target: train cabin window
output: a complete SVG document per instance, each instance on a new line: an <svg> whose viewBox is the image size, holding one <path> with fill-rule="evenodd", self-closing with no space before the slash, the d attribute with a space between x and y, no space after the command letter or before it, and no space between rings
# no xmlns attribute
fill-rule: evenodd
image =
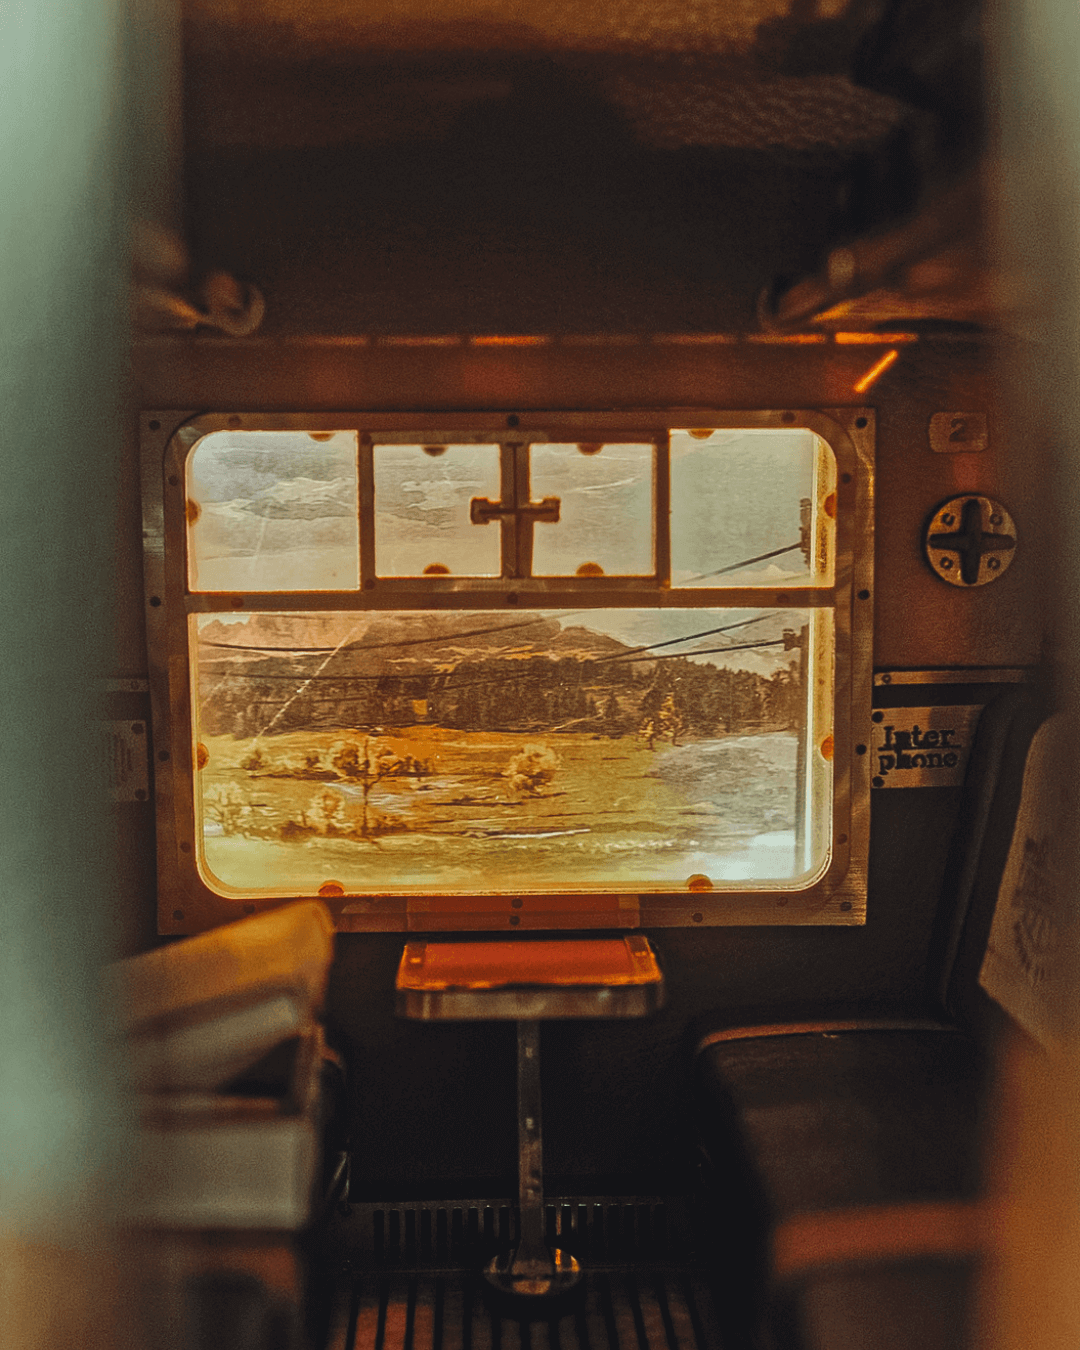
<svg viewBox="0 0 1080 1350"><path fill-rule="evenodd" d="M294 896L326 897L342 929L485 929L810 922L850 923L864 920L868 775L863 744L869 711L872 536L872 416L863 409L797 412L479 416L206 415L182 423L158 413L144 420L147 594L153 688L161 930L186 933Z"/></svg>

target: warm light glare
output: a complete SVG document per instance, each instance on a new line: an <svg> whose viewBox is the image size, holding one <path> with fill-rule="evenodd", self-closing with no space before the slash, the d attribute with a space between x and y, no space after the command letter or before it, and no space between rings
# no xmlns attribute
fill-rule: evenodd
<svg viewBox="0 0 1080 1350"><path fill-rule="evenodd" d="M549 344L550 339L546 336L536 335L482 335L469 338L470 345L479 346L500 346L529 347Z"/></svg>
<svg viewBox="0 0 1080 1350"><path fill-rule="evenodd" d="M699 334L665 334L653 336L652 341L657 344L690 345L711 345L730 344L738 341L733 334L711 333Z"/></svg>
<svg viewBox="0 0 1080 1350"><path fill-rule="evenodd" d="M764 333L750 335L748 340L754 343L774 345L798 345L819 344L827 342L827 335L823 333L799 334L786 334Z"/></svg>
<svg viewBox="0 0 1080 1350"><path fill-rule="evenodd" d="M860 394L865 393L878 378L899 359L899 351L894 347L880 359L854 386L854 392Z"/></svg>
<svg viewBox="0 0 1080 1350"><path fill-rule="evenodd" d="M870 332L856 332L847 331L834 333L834 339L837 344L844 345L893 345L915 342L919 339L917 334L901 332L892 333Z"/></svg>
<svg viewBox="0 0 1080 1350"><path fill-rule="evenodd" d="M403 347L415 347L430 346L439 347L459 345L462 340L458 335L386 335L378 339L380 345Z"/></svg>

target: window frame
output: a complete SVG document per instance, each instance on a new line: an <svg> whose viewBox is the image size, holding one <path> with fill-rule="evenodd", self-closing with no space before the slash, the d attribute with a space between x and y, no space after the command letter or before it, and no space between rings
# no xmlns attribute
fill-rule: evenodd
<svg viewBox="0 0 1080 1350"><path fill-rule="evenodd" d="M684 408L606 413L202 413L147 411L142 418L146 611L154 748L159 933L191 933L285 902L282 897L238 900L220 895L203 882L196 860L194 791L198 769L192 727L193 654L188 651L188 617L191 613L374 610L490 610L494 612L568 608L826 608L834 613L833 760L832 840L827 866L819 878L803 888L522 896L325 895L340 931L429 931L865 923L870 783L868 745L872 678L874 410L855 408L748 410ZM199 440L215 431L358 431L360 435L359 510L374 512L371 439L413 444L616 442L654 443L655 572L650 576L519 576L506 567L507 524L502 521L504 576L377 577L372 533L361 530L358 590L263 592L188 591L186 459ZM836 458L836 522L833 579L777 586L673 587L670 583L668 428L809 430L826 441ZM511 550L520 569L521 549Z"/></svg>

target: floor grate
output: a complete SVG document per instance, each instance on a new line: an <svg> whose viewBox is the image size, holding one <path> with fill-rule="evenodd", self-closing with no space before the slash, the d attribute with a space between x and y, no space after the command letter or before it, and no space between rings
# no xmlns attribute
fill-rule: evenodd
<svg viewBox="0 0 1080 1350"><path fill-rule="evenodd" d="M334 1312L327 1350L721 1350L708 1291L691 1272L663 1268L652 1272L599 1270L586 1272L580 1297L556 1319L523 1321L496 1310L485 1299L480 1275L462 1273L367 1273L343 1289Z"/></svg>
<svg viewBox="0 0 1080 1350"><path fill-rule="evenodd" d="M357 1267L433 1268L471 1270L482 1266L492 1256L511 1249L517 1241L517 1208L505 1200L464 1200L447 1203L350 1204L342 1238ZM678 1205L657 1197L549 1199L545 1208L545 1235L550 1245L562 1247L589 1265L661 1265L684 1258L686 1220Z"/></svg>

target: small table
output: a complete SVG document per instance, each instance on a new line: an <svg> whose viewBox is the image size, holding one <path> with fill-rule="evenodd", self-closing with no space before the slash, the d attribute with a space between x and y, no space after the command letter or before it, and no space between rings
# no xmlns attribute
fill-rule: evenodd
<svg viewBox="0 0 1080 1350"><path fill-rule="evenodd" d="M423 1020L515 1020L517 1024L517 1070L519 1209L518 1243L513 1253L493 1260L484 1274L499 1291L535 1298L551 1296L570 1290L582 1275L574 1257L547 1246L544 1231L540 1066L540 1020L556 1019L644 1017L663 1003L663 977L647 938L638 935L609 939L422 942L406 943L396 980L396 1009L399 1016Z"/></svg>

